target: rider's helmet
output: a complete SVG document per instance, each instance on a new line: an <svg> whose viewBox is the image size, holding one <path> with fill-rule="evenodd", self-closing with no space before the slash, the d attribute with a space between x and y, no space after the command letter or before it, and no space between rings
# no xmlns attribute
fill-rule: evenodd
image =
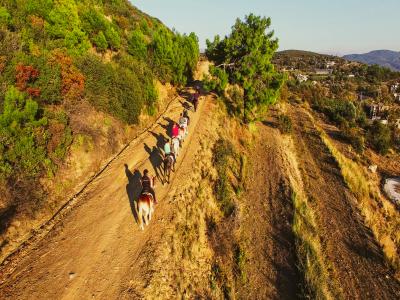
<svg viewBox="0 0 400 300"><path fill-rule="evenodd" d="M148 175L148 170L146 168L143 172L144 176Z"/></svg>

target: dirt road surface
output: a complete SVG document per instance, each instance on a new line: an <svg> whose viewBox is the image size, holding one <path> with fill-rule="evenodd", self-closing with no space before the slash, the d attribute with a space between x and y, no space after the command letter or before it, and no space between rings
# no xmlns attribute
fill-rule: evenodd
<svg viewBox="0 0 400 300"><path fill-rule="evenodd" d="M143 274L143 252L147 255L146 259L151 261L152 243L161 234L167 225L168 216L173 213L168 205L168 194L172 185L160 185L161 163L161 150L165 138L169 135L172 120L176 121L183 109L183 99L176 99L159 123L150 131L134 142L97 178L91 183L57 222L50 231L11 258L0 268L0 299L117 299L123 297L134 279L143 289L151 273ZM137 225L134 203L140 192L140 175L146 167L152 175L158 175L156 190L159 203L156 207L154 218L146 229L141 232ZM191 121L189 132L178 159L178 170L173 176L174 181L183 180L190 167L193 157L185 158L194 153L196 129L208 100L204 99L200 104L198 111L190 113ZM131 293L128 298L136 298Z"/></svg>

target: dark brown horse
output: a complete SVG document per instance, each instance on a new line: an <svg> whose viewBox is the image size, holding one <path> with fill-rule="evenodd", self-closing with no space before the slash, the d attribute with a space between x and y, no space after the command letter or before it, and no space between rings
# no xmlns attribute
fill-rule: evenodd
<svg viewBox="0 0 400 300"><path fill-rule="evenodd" d="M170 179L171 171L175 172L175 159L173 155L171 153L170 155L166 155L168 156L164 159L164 179L169 185Z"/></svg>

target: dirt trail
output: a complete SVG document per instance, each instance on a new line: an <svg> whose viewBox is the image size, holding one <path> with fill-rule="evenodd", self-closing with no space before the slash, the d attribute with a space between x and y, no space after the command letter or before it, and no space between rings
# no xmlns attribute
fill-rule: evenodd
<svg viewBox="0 0 400 300"><path fill-rule="evenodd" d="M346 186L341 175L339 167L323 142L306 111L301 106L289 106L289 113L294 124L293 137L299 163L307 195L310 201L315 207L324 252L333 266L330 275L339 282L342 293L345 299L395 299L400 297L400 286L394 277L393 271L386 264L381 250L369 229L365 227L356 205L356 200Z"/></svg>
<svg viewBox="0 0 400 300"><path fill-rule="evenodd" d="M245 267L248 281L240 290L241 298L259 299L267 296L270 299L295 299L299 291L299 275L296 267L295 244L291 226L293 219L293 204L291 198L291 192L289 180L285 172L287 168L284 156L285 149L281 142L282 138L278 130L272 127L260 123L257 127L257 138L254 149L251 154L250 161L252 171L249 175L249 190L243 198L243 205L244 217L241 224L244 239L251 241L247 250L248 262Z"/></svg>
<svg viewBox="0 0 400 300"><path fill-rule="evenodd" d="M151 273L141 274L141 268L147 263L144 259L150 260L154 250L152 245L168 226L167 221L173 213L168 205L168 193L173 185L162 186L158 180L156 190L159 203L156 208L155 215L149 227L143 232L139 230L135 218L134 201L140 191L140 173L145 168L149 169L151 174L160 173L161 157L156 147L163 147L163 141L171 124L171 120L177 120L183 108L181 100L177 99L171 106L158 126L133 143L97 178L89 185L59 222L40 240L17 254L0 269L0 299L86 299L94 297L100 299L116 299L124 295L131 286L133 280L144 287ZM194 157L184 158L193 152L192 145L198 124L203 121L200 117L209 100L203 100L196 113L190 113L191 121L189 132L178 161L178 171L173 175L175 180L183 180Z"/></svg>

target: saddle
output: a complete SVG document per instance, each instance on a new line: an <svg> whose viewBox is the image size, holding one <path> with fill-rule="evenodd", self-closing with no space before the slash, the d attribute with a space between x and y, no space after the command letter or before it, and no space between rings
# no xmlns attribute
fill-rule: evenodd
<svg viewBox="0 0 400 300"><path fill-rule="evenodd" d="M152 197L151 198L154 202L153 195L149 192L145 192L147 191L141 193L142 197L143 196L147 195L146 196Z"/></svg>
<svg viewBox="0 0 400 300"><path fill-rule="evenodd" d="M171 162L173 164L175 162L174 155L171 153L169 153L166 157L165 159L167 163L168 161Z"/></svg>

